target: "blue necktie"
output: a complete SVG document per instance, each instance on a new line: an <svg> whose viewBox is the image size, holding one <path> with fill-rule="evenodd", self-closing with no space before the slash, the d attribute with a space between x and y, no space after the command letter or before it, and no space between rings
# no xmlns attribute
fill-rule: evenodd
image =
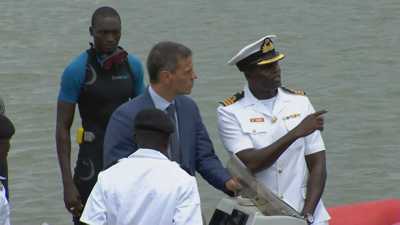
<svg viewBox="0 0 400 225"><path fill-rule="evenodd" d="M178 163L180 163L181 159L180 158L180 145L177 130L175 115L175 108L174 104L170 104L167 108L167 113L169 117L173 123L175 127L175 132L171 134L170 139L170 144L172 156L172 161L174 161Z"/></svg>

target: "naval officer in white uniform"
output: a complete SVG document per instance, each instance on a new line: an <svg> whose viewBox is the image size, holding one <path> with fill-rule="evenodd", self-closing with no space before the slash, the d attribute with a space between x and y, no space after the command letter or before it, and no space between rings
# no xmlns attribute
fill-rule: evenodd
<svg viewBox="0 0 400 225"><path fill-rule="evenodd" d="M5 116L1 114L0 115L0 162L5 162L6 159L10 148L10 140L15 133L15 128L12 122ZM10 219L10 207L9 202L7 198L7 191L6 186L2 183L7 179L4 177L0 176L0 225L9 225L11 224Z"/></svg>
<svg viewBox="0 0 400 225"><path fill-rule="evenodd" d="M3 181L7 178L0 176L0 225L10 225L10 208L9 203L6 197L6 190L3 184L2 183L2 179Z"/></svg>
<svg viewBox="0 0 400 225"><path fill-rule="evenodd" d="M218 124L221 140L226 150L231 154L235 154L260 181L275 194L299 212L309 224L327 225L330 218L323 204L321 197L324 190L327 174L326 170L325 147L320 133L323 129L323 119L320 115L325 114L327 110L315 112L313 107L303 91L291 90L281 86L281 70L277 62L285 57L275 50L274 43L275 36L271 34L243 48L228 64L237 66L240 71L244 73L247 81L244 86L244 90L227 99L223 100L218 108Z"/></svg>
<svg viewBox="0 0 400 225"><path fill-rule="evenodd" d="M175 127L167 114L158 109L152 108L140 111L136 116L134 122L135 129L134 138L139 147L137 151L103 171L98 175L98 180L89 197L82 215L80 221L88 224L103 225L173 225L202 225L201 204L196 179L191 173L175 162L169 160L166 156L169 145L169 135L174 132Z"/></svg>

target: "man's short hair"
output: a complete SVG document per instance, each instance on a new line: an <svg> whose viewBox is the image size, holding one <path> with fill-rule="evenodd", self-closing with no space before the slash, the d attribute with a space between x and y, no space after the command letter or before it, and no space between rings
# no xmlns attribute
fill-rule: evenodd
<svg viewBox="0 0 400 225"><path fill-rule="evenodd" d="M153 84L158 83L159 79L159 75L161 71L165 70L171 72L175 72L179 66L179 59L185 59L192 55L192 51L187 47L181 44L169 41L163 41L165 42L160 42L154 46L151 50L147 59L147 67L150 79L150 83Z"/></svg>
<svg viewBox="0 0 400 225"><path fill-rule="evenodd" d="M117 11L114 9L108 6L104 6L97 9L96 9L92 16L91 23L92 27L93 26L96 20L100 17L113 17L115 16L119 18L119 19L121 23L121 19Z"/></svg>

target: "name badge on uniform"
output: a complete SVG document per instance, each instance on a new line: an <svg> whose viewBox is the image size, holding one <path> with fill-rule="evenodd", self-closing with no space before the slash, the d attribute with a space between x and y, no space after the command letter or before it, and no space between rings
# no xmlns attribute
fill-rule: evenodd
<svg viewBox="0 0 400 225"><path fill-rule="evenodd" d="M252 118L251 117L250 122L264 122L264 118Z"/></svg>
<svg viewBox="0 0 400 225"><path fill-rule="evenodd" d="M285 120L289 120L291 118L295 118L300 116L300 113L296 113L298 114L293 114L289 116L285 116L281 119Z"/></svg>

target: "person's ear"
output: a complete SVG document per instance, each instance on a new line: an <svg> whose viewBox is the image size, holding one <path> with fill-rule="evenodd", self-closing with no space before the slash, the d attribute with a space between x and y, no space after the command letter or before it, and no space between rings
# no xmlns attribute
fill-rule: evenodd
<svg viewBox="0 0 400 225"><path fill-rule="evenodd" d="M163 70L163 71L160 72L160 77L159 81L160 81L168 85L171 83L171 78L172 74L168 71Z"/></svg>
<svg viewBox="0 0 400 225"><path fill-rule="evenodd" d="M90 25L89 30L90 36L93 36L93 31L91 26Z"/></svg>

